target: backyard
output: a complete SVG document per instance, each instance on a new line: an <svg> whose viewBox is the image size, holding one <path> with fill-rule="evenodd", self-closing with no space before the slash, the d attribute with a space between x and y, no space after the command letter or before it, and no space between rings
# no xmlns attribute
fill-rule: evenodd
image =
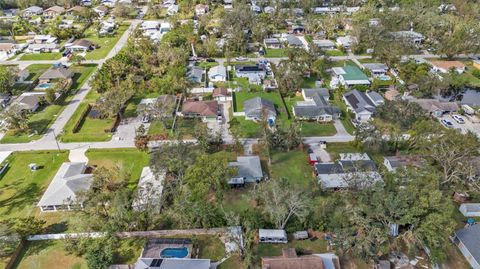
<svg viewBox="0 0 480 269"><path fill-rule="evenodd" d="M62 112L65 107L73 98L77 90L81 88L88 78L94 72L96 65L88 64L90 65L73 65L69 68L74 72L73 82L69 94L58 100L55 104L43 106L36 112L31 115L28 120L29 126L29 132L14 134L8 131L0 141L0 143L26 143L40 138L48 129ZM31 76L37 77L47 69L48 69L49 65L37 65L32 67Z"/></svg>
<svg viewBox="0 0 480 269"><path fill-rule="evenodd" d="M267 48L265 52L266 52L264 56L266 57L275 58L285 57L288 55L285 53L285 49L269 49Z"/></svg>
<svg viewBox="0 0 480 269"><path fill-rule="evenodd" d="M9 164L6 172L0 178L0 211L0 220L8 218L25 217L33 215L36 206L36 202L40 199L43 192L47 187L62 163L68 160L68 153L65 151L30 151L26 152L15 152L4 161ZM29 167L30 163L35 163L40 169L32 172Z"/></svg>
<svg viewBox="0 0 480 269"><path fill-rule="evenodd" d="M299 150L293 150L288 152L275 152L272 154L271 177L275 179L285 179L293 185L296 186L300 186L307 189L308 188L316 186L315 175L314 177L313 169L308 163L307 153L303 151Z"/></svg>
<svg viewBox="0 0 480 269"><path fill-rule="evenodd" d="M88 60L96 60L105 58L115 45L123 34L128 28L129 24L124 23L119 26L115 34L111 36L99 37L97 31L94 26L91 27L85 31L85 39L89 40L100 47L96 49L87 53L85 57Z"/></svg>

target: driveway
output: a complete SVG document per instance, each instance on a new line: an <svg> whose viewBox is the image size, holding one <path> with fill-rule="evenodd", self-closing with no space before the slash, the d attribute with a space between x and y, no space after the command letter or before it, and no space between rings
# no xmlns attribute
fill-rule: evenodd
<svg viewBox="0 0 480 269"><path fill-rule="evenodd" d="M473 132L474 133L480 138L480 123L475 123L473 122L468 118L464 116L460 116L464 119L465 123L461 124L457 122L453 119L452 115L444 115L443 117L439 118L439 122L442 119L446 119L451 122L452 122L453 126L453 128L459 131L463 134L465 134L469 131Z"/></svg>

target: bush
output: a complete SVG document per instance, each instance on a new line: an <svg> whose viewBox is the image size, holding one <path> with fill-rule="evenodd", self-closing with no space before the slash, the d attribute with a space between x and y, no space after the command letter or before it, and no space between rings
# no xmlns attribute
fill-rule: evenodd
<svg viewBox="0 0 480 269"><path fill-rule="evenodd" d="M480 69L475 69L472 71L472 75L479 79L480 79Z"/></svg>
<svg viewBox="0 0 480 269"><path fill-rule="evenodd" d="M89 104L88 103L82 112L81 115L75 124L72 130L72 133L77 133L80 129L83 122L86 116L87 116L91 109L91 105Z"/></svg>

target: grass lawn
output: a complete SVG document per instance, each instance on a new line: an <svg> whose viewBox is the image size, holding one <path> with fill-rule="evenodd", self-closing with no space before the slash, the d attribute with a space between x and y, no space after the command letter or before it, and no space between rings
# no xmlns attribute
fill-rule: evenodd
<svg viewBox="0 0 480 269"><path fill-rule="evenodd" d="M206 124L199 120L191 119L187 119L177 118L176 126L175 129L175 133L172 133L171 129L165 129L164 125L159 121L153 121L150 125L148 132L149 135L163 135L169 138L175 138L177 134L183 138L188 139L193 138L195 126L198 124ZM166 125L170 126L170 123Z"/></svg>
<svg viewBox="0 0 480 269"><path fill-rule="evenodd" d="M203 61L201 62L197 62L195 65L205 69L205 68L208 69L215 66L217 66L220 64L217 62L209 62Z"/></svg>
<svg viewBox="0 0 480 269"><path fill-rule="evenodd" d="M149 154L145 152L140 151L136 149L92 149L87 151L86 155L89 160L89 165L95 165L99 167L116 168L116 165L121 165L125 170L131 174L131 178L129 183L129 187L135 188L142 171L143 167L147 166L149 161Z"/></svg>
<svg viewBox="0 0 480 269"><path fill-rule="evenodd" d="M302 121L301 123L300 121L301 131L301 136L305 137L318 136L332 136L336 134L336 129L333 123L326 123L310 122Z"/></svg>
<svg viewBox="0 0 480 269"><path fill-rule="evenodd" d="M239 122L241 127L242 133L242 137L249 138L256 138L261 136L261 129L260 125L256 122L251 120L246 120L245 117L241 116L237 116L235 117Z"/></svg>
<svg viewBox="0 0 480 269"><path fill-rule="evenodd" d="M315 77L310 77L308 78L304 78L304 79L301 85L301 88L316 88L316 84L317 78Z"/></svg>
<svg viewBox="0 0 480 269"><path fill-rule="evenodd" d="M26 60L24 61L31 60L29 61L42 60L57 60L63 57L61 52L55 52L53 53L37 53L25 54L20 57L20 60Z"/></svg>
<svg viewBox="0 0 480 269"><path fill-rule="evenodd" d="M194 235L189 237L193 240L194 248L199 248L199 252L195 254L197 254L199 259L210 259L213 261L218 261L225 256L225 247L224 243L220 240L218 236L206 235Z"/></svg>
<svg viewBox="0 0 480 269"><path fill-rule="evenodd" d="M51 65L49 64L32 64L27 67L28 72L29 70L29 75L27 79L25 79L29 81L33 81L35 80L49 68L50 68Z"/></svg>
<svg viewBox="0 0 480 269"><path fill-rule="evenodd" d="M328 56L346 56L347 54L342 51L335 49L333 50L325 50L325 54Z"/></svg>
<svg viewBox="0 0 480 269"><path fill-rule="evenodd" d="M265 57L275 58L276 57L280 58L281 57L285 57L287 56L284 49L268 49L267 47Z"/></svg>
<svg viewBox="0 0 480 269"><path fill-rule="evenodd" d="M308 188L316 183L315 177L313 173L313 169L308 163L307 157L307 153L303 151L297 150L287 152L274 152L272 155L271 177L276 179L285 178L291 183L295 185L299 185L303 187Z"/></svg>
<svg viewBox="0 0 480 269"><path fill-rule="evenodd" d="M42 194L47 187L60 166L64 162L68 160L68 153L65 151L31 151L27 152L15 152L4 161L9 163L9 167L5 173L0 178L0 220L9 218L20 217L32 216L36 207L36 202L40 199ZM36 171L30 171L28 164L35 163L42 168Z"/></svg>
<svg viewBox="0 0 480 269"><path fill-rule="evenodd" d="M232 211L240 214L241 213L249 209L254 207L251 192L253 188L253 184L249 184L242 188L233 189L229 189L225 192L223 204L225 211Z"/></svg>
<svg viewBox="0 0 480 269"><path fill-rule="evenodd" d="M330 155L333 160L335 160L339 158L339 154L342 153L360 153L362 149L357 148L352 142L343 143L337 142L335 143L327 143L327 147L326 150Z"/></svg>
<svg viewBox="0 0 480 269"><path fill-rule="evenodd" d="M217 269L234 269L232 268L239 269L244 269L244 266L239 256L235 254L236 255L233 255L218 266Z"/></svg>
<svg viewBox="0 0 480 269"><path fill-rule="evenodd" d="M90 77L95 70L97 66L96 64L82 64L80 65L72 65L70 68L71 71L74 72L74 77L73 79L74 81L71 87L72 90L77 90L81 88L89 77Z"/></svg>
<svg viewBox="0 0 480 269"><path fill-rule="evenodd" d="M129 25L125 24L121 24L116 31L116 33L112 36L99 37L97 31L94 26L91 27L85 31L85 39L92 41L95 44L101 47L89 52L88 51L85 57L88 60L96 60L100 59L105 58L118 41L125 31L128 29Z"/></svg>

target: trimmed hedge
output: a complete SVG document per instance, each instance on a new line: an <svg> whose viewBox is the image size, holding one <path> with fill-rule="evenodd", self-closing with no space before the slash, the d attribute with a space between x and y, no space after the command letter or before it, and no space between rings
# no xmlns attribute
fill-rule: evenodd
<svg viewBox="0 0 480 269"><path fill-rule="evenodd" d="M72 130L72 133L78 133L81 128L83 121L84 123L85 118L88 114L90 111L92 107L90 104L87 104L87 105L83 111L82 111L81 115L75 124Z"/></svg>

